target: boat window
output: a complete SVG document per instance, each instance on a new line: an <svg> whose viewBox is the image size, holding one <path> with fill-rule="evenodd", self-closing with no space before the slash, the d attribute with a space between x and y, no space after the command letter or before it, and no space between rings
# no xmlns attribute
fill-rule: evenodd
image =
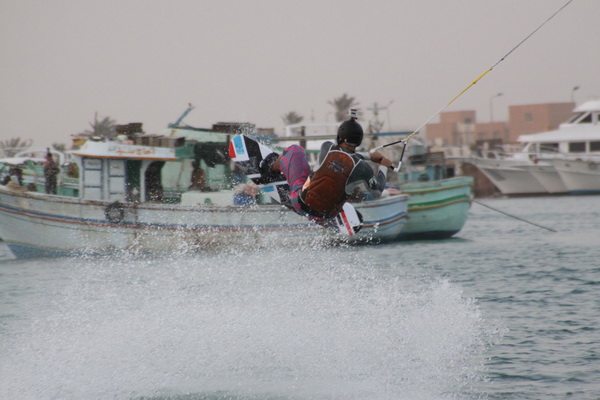
<svg viewBox="0 0 600 400"><path fill-rule="evenodd" d="M546 153L554 153L558 152L559 148L559 144L557 143L542 143L540 146L540 151Z"/></svg>
<svg viewBox="0 0 600 400"><path fill-rule="evenodd" d="M577 123L592 123L592 114L590 113L588 114Z"/></svg>
<svg viewBox="0 0 600 400"><path fill-rule="evenodd" d="M600 151L600 141L594 141L590 142L590 152L599 151Z"/></svg>
<svg viewBox="0 0 600 400"><path fill-rule="evenodd" d="M574 123L585 113L577 113L570 118L567 123Z"/></svg>
<svg viewBox="0 0 600 400"><path fill-rule="evenodd" d="M571 152L585 152L586 144L585 142L572 142L568 144L568 151Z"/></svg>

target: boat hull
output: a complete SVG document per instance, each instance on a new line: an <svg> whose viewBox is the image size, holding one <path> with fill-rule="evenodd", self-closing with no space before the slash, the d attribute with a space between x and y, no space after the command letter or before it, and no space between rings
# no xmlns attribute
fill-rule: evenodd
<svg viewBox="0 0 600 400"><path fill-rule="evenodd" d="M545 162L540 162L538 163L520 167L530 172L534 177L544 188L549 194L556 194L567 193L568 189L557 170L550 164Z"/></svg>
<svg viewBox="0 0 600 400"><path fill-rule="evenodd" d="M550 161L565 183L567 190L572 194L591 194L600 193L600 160L568 159L557 159Z"/></svg>
<svg viewBox="0 0 600 400"><path fill-rule="evenodd" d="M505 195L516 195L541 194L548 193L547 189L538 180L527 168L531 164L526 164L521 161L515 163L513 160L491 159L473 159L472 161L487 178Z"/></svg>
<svg viewBox="0 0 600 400"><path fill-rule="evenodd" d="M459 232L463 227L467 220L472 198L473 177L456 177L437 181L413 182L402 185L402 191L410 195L408 206L409 218L399 236L399 240L438 239L448 238Z"/></svg>
<svg viewBox="0 0 600 400"><path fill-rule="evenodd" d="M55 255L100 254L125 251L148 252L182 252L235 247L257 248L289 245L293 247L312 246L317 241L340 240L340 235L319 226L280 205L269 205L248 207L207 205L201 206L189 206L147 203L121 203L101 201L87 201L67 197L15 191L0 187L0 235L17 258ZM351 240L372 239L385 241L395 238L406 220L407 196L402 195L359 204L356 208L364 215L364 228Z"/></svg>
<svg viewBox="0 0 600 400"><path fill-rule="evenodd" d="M408 219L408 210L409 196L402 194L397 195L385 196L376 200L354 204L356 210L362 214L364 220L362 229L356 239L376 239L382 241L392 241L396 239L403 229Z"/></svg>

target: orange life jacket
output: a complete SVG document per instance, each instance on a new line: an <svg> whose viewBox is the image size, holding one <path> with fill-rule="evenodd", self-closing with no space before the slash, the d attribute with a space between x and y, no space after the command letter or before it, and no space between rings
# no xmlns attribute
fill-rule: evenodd
<svg viewBox="0 0 600 400"><path fill-rule="evenodd" d="M348 179L356 166L356 161L349 154L335 148L329 151L320 167L307 181L303 187L301 195L301 200L310 210L313 214L327 218L336 216L342 209L343 205L348 198L346 191L346 187Z"/></svg>

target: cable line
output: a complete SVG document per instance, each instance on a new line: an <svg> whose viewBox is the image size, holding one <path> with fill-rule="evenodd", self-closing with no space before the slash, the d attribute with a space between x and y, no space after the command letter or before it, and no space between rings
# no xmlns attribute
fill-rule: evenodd
<svg viewBox="0 0 600 400"><path fill-rule="evenodd" d="M400 158L398 167L394 168L394 171L399 171L401 166L405 148L408 141L415 135L434 118L442 112L464 93L477 83L480 80L518 48L539 30L558 14L574 0L570 0L561 7L549 17L540 25L515 46L482 74L473 81L438 111L422 124L408 136L406 138L393 142L376 147L370 150L371 153L383 148L394 145L399 143L403 143L403 147Z"/></svg>

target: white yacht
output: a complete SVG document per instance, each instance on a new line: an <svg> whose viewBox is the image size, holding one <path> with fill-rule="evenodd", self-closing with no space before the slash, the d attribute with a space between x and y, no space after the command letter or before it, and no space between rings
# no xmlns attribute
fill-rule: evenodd
<svg viewBox="0 0 600 400"><path fill-rule="evenodd" d="M528 149L524 148L518 151L511 151L509 147L505 147L500 151L488 151L483 153L482 157L475 157L470 160L503 194L510 195L520 195L543 194L549 193L548 188L544 187L540 181L532 174L528 167L534 164L533 158ZM556 180L560 183L560 178L556 174ZM550 165L544 165L550 168Z"/></svg>
<svg viewBox="0 0 600 400"><path fill-rule="evenodd" d="M567 157L563 158L557 158L550 160L551 163L566 184L569 192L573 194L581 194L600 193L600 156L593 157L585 158L578 157L571 159Z"/></svg>
<svg viewBox="0 0 600 400"><path fill-rule="evenodd" d="M536 143L557 148L557 153L551 155L542 153L539 157L541 162L549 163L556 171L569 192L575 194L600 192L600 100L586 102L574 110L575 114L568 122L561 124L558 130L531 135L525 138L530 143Z"/></svg>
<svg viewBox="0 0 600 400"><path fill-rule="evenodd" d="M540 133L521 135L517 140L524 145L519 151L495 153L495 157L476 157L473 162L498 188L504 194L510 195L521 194L538 194L576 193L600 191L600 166L591 169L590 165L596 166L600 160L600 99L585 103L575 108L573 117L568 121L560 125L559 129Z"/></svg>

